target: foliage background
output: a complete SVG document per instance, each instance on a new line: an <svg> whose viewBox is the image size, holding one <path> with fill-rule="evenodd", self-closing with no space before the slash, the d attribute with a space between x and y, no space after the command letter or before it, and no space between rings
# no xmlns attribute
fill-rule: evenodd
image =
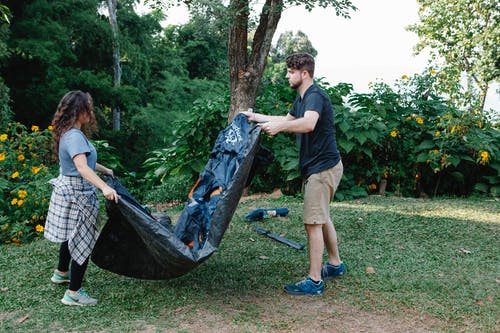
<svg viewBox="0 0 500 333"><path fill-rule="evenodd" d="M158 9L139 17L134 10L135 0L120 1L118 10L123 74L121 87L112 87L111 30L101 1L4 1L0 25L0 187L4 199L0 204L0 239L1 243L18 244L41 234L46 206L51 190L46 181L58 174L58 167L48 158L51 135L49 124L60 97L71 88L90 91L94 99L100 130L93 139L99 153L100 162L112 168L137 198L145 203L182 202L204 166L217 134L226 126L230 101L227 79L227 20L199 7L186 25L162 27L163 14ZM450 69L435 66L411 77L404 75L392 87L383 82L375 83L369 93L356 93L348 82L332 86L321 78L315 80L330 96L335 109L337 139L345 167L345 173L336 198L342 200L376 194L420 197L477 194L497 197L500 191L499 134L497 120L488 118L474 102L457 101L455 91L443 94L442 76ZM284 54L300 51L318 54L305 34L286 32L271 51L254 110L270 114L286 114L296 94L285 79ZM258 172L248 192L267 192L279 188L286 194L300 196L302 185L297 166L297 149L294 135L284 133L274 137L262 136L261 144L273 154L274 162ZM122 130L111 131L111 105L119 105L122 112Z"/></svg>

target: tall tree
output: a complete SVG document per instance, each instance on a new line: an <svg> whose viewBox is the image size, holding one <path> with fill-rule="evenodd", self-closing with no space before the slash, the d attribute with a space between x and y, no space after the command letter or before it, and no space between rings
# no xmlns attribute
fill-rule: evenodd
<svg viewBox="0 0 500 333"><path fill-rule="evenodd" d="M484 108L487 93L492 82L498 80L500 76L499 48L500 42L500 11L498 0L417 0L419 7L419 15L420 23L409 26L408 30L415 32L421 40L416 46L417 54L429 47L432 57L444 60L440 81L443 92L449 93L455 98L460 95L460 85L462 74L466 76L465 96L461 96L467 106L473 104L475 97L480 110Z"/></svg>
<svg viewBox="0 0 500 333"><path fill-rule="evenodd" d="M245 110L254 106L258 90L272 45L272 40L284 9L290 7L303 5L309 11L316 7L326 8L330 7L334 8L337 16L349 17L349 10L357 10L350 0L265 0L260 11L259 18L254 21L251 5L255 2L248 0L230 0L227 6L223 6L228 1L214 0L187 0L181 1L169 0L145 0L145 2L153 6L162 6L167 7L173 3L181 2L192 8L200 7L210 8L215 12L228 18L228 53L229 75L231 98L228 120L230 122L240 110ZM253 30L253 37L249 40L249 34Z"/></svg>
<svg viewBox="0 0 500 333"><path fill-rule="evenodd" d="M0 5L0 60L5 59L8 55L7 42L9 29L10 19L11 15L8 7L4 5ZM10 106L9 88L5 84L3 78L0 77L0 128L3 128L11 120L12 116L12 112Z"/></svg>
<svg viewBox="0 0 500 333"><path fill-rule="evenodd" d="M113 84L115 88L119 88L121 84L122 69L120 63L120 56L119 33L119 29L117 19L117 0L107 0L107 4L109 17L109 21L111 26L112 34L112 43L113 65ZM120 107L117 105L113 105L113 109L112 113L113 117L112 125L114 130L116 131L120 129Z"/></svg>

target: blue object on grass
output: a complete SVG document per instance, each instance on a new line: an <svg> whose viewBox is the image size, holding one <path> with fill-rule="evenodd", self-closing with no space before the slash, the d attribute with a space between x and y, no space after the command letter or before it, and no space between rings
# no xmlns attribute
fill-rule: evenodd
<svg viewBox="0 0 500 333"><path fill-rule="evenodd" d="M289 212L288 208L276 208L266 209L261 208L254 210L247 215L246 218L247 221L260 221L266 218L269 218L279 216L286 216Z"/></svg>

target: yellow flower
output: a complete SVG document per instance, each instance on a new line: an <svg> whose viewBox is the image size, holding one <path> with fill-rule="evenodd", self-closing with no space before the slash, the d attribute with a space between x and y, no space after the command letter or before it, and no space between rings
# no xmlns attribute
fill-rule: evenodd
<svg viewBox="0 0 500 333"><path fill-rule="evenodd" d="M17 158L18 161L23 161L25 158L25 156L21 154L22 155L18 155Z"/></svg>
<svg viewBox="0 0 500 333"><path fill-rule="evenodd" d="M0 161L1 161L5 160L5 153L0 153Z"/></svg>
<svg viewBox="0 0 500 333"><path fill-rule="evenodd" d="M417 123L421 125L425 122L424 121L421 117L417 117L416 120Z"/></svg>
<svg viewBox="0 0 500 333"><path fill-rule="evenodd" d="M439 150L436 149L432 152L434 152L434 154L438 155L439 154Z"/></svg>
<svg viewBox="0 0 500 333"><path fill-rule="evenodd" d="M19 236L23 235L23 232L21 230L17 232L18 237Z"/></svg>
<svg viewBox="0 0 500 333"><path fill-rule="evenodd" d="M403 76L402 74L402 79L405 80L409 79L408 78L408 77L405 73Z"/></svg>
<svg viewBox="0 0 500 333"><path fill-rule="evenodd" d="M19 172L17 171L15 172L11 175L12 180L13 179L20 177L19 176Z"/></svg>
<svg viewBox="0 0 500 333"><path fill-rule="evenodd" d="M0 137L0 141L4 141L7 140L8 136L7 134L1 134Z"/></svg>
<svg viewBox="0 0 500 333"><path fill-rule="evenodd" d="M409 116L405 119L408 121L409 121L413 118L410 116Z"/></svg>
<svg viewBox="0 0 500 333"><path fill-rule="evenodd" d="M370 87L374 84L372 82L368 82L368 87Z"/></svg>
<svg viewBox="0 0 500 333"><path fill-rule="evenodd" d="M394 136L395 138L398 134L397 130L393 130L392 132L391 130L390 136L394 138Z"/></svg>
<svg viewBox="0 0 500 333"><path fill-rule="evenodd" d="M51 125L49 125L48 128L49 131L53 131L54 127Z"/></svg>
<svg viewBox="0 0 500 333"><path fill-rule="evenodd" d="M44 232L44 226L43 226L39 224L35 226L35 228L37 232L41 233Z"/></svg>
<svg viewBox="0 0 500 333"><path fill-rule="evenodd" d="M41 168L36 166L32 166L31 168L31 172L36 175L40 170Z"/></svg>
<svg viewBox="0 0 500 333"><path fill-rule="evenodd" d="M33 214L31 218L33 219L31 220L37 220L37 215L35 214L34 215Z"/></svg>
<svg viewBox="0 0 500 333"><path fill-rule="evenodd" d="M371 190L375 190L377 187L377 185L373 183L369 185L369 189Z"/></svg>
<svg viewBox="0 0 500 333"><path fill-rule="evenodd" d="M11 201L11 205L16 205L18 201L18 199L17 198L13 198Z"/></svg>
<svg viewBox="0 0 500 333"><path fill-rule="evenodd" d="M275 106L276 109L279 109L280 107L279 103L278 105L277 103Z"/></svg>
<svg viewBox="0 0 500 333"><path fill-rule="evenodd" d="M44 216L41 216L40 215L39 220L43 221L44 220Z"/></svg>
<svg viewBox="0 0 500 333"><path fill-rule="evenodd" d="M35 125L34 124L31 128L31 129L33 132L37 132L39 129L39 127Z"/></svg>
<svg viewBox="0 0 500 333"><path fill-rule="evenodd" d="M436 71L431 69L430 72L431 75L435 75L437 72Z"/></svg>
<svg viewBox="0 0 500 333"><path fill-rule="evenodd" d="M477 123L479 128L483 128L483 123L481 121L477 121L479 122Z"/></svg>
<svg viewBox="0 0 500 333"><path fill-rule="evenodd" d="M26 198L27 194L28 193L24 190L19 190L18 193L19 198L23 199Z"/></svg>
<svg viewBox="0 0 500 333"><path fill-rule="evenodd" d="M18 200L17 204L19 208L20 207L23 205L24 201L25 200Z"/></svg>
<svg viewBox="0 0 500 333"><path fill-rule="evenodd" d="M441 133L438 129L435 134L436 137L439 137Z"/></svg>
<svg viewBox="0 0 500 333"><path fill-rule="evenodd" d="M481 158L479 163L482 165L486 165L489 159L489 153L486 151L480 151Z"/></svg>

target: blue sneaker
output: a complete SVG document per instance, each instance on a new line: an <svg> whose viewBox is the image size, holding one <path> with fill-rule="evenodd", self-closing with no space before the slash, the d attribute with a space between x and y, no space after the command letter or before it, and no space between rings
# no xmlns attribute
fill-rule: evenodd
<svg viewBox="0 0 500 333"><path fill-rule="evenodd" d="M56 270L54 270L51 280L53 283L58 284L69 283L70 281L69 272L66 272L66 274L61 274Z"/></svg>
<svg viewBox="0 0 500 333"><path fill-rule="evenodd" d="M80 288L77 292L73 294L71 293L67 290L64 295L61 301L63 304L73 306L73 305L80 306L91 306L96 305L98 300L91 297L82 289Z"/></svg>
<svg viewBox="0 0 500 333"><path fill-rule="evenodd" d="M289 284L284 286L284 291L289 294L296 295L322 295L324 291L324 284L323 280L318 283L313 282L310 277L306 277L305 279L297 283L293 284Z"/></svg>
<svg viewBox="0 0 500 333"><path fill-rule="evenodd" d="M346 267L344 263L342 263L338 266L331 265L330 263L326 263L322 268L321 273L321 277L326 280L335 278L336 277L340 277L346 274L347 272Z"/></svg>

